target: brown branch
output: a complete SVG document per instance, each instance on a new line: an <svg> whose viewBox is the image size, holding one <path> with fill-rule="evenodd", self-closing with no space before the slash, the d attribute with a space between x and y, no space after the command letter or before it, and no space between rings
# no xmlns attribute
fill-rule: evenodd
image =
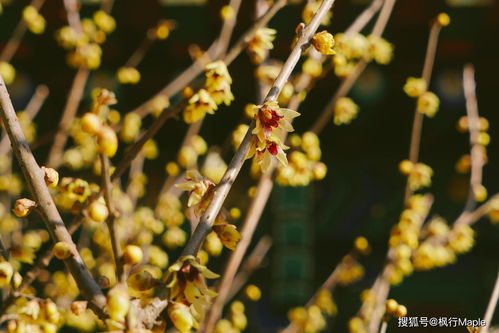
<svg viewBox="0 0 499 333"><path fill-rule="evenodd" d="M438 43L438 38L441 27L436 20L431 27L423 68L422 77L429 86ZM414 118L411 136L409 154L409 159L413 164L417 162L419 158L419 152L424 116L425 115L415 109L414 114ZM405 201L407 202L412 193L412 192L409 186L409 182L407 181L405 192Z"/></svg>
<svg viewBox="0 0 499 333"><path fill-rule="evenodd" d="M44 172L38 165L27 143L18 120L7 90L2 78L0 82L1 117L8 134L15 154L23 172L26 182L34 200L37 202L38 209L54 242L64 242L70 245L73 250L72 256L64 260L65 263L75 280L81 292L89 301L97 313L103 315L103 309L106 303L105 297L83 262L69 233L57 209L44 180Z"/></svg>
<svg viewBox="0 0 499 333"><path fill-rule="evenodd" d="M20 45L22 39L27 30L27 25L23 18L21 18L9 40L0 55L0 61L6 62L10 62L10 61L17 51ZM34 0L29 4L38 10L39 10L43 4L44 4L45 0Z"/></svg>

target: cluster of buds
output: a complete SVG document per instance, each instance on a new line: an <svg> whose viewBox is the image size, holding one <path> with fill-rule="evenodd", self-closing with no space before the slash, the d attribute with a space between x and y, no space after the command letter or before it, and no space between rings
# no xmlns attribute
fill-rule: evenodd
<svg viewBox="0 0 499 333"><path fill-rule="evenodd" d="M312 180L320 180L324 178L327 172L327 166L322 162L320 162L321 154L320 143L317 135L311 132L306 132L301 136L294 134L290 136L289 141L291 148L287 165L283 165L281 164L277 166L276 182L281 185L286 186L307 186Z"/></svg>
<svg viewBox="0 0 499 333"><path fill-rule="evenodd" d="M47 241L49 237L47 231L43 230L32 230L22 233L13 233L11 239L11 243L9 251L10 255L9 262L17 272L21 267L22 263L32 264L34 260L37 251L39 250L43 243ZM14 284L17 284L17 280L13 280ZM13 273L16 275L17 273Z"/></svg>
<svg viewBox="0 0 499 333"><path fill-rule="evenodd" d="M385 304L385 316L386 314L385 320L387 320L392 316L396 318L403 317L407 316L407 308L403 305L399 304L395 299L388 299Z"/></svg>
<svg viewBox="0 0 499 333"><path fill-rule="evenodd" d="M361 279L364 275L364 267L351 256L345 256L340 264L338 272L338 284L344 286L349 285Z"/></svg>
<svg viewBox="0 0 499 333"><path fill-rule="evenodd" d="M71 212L75 213L79 213L83 205L87 200L94 190L96 190L95 186L91 186L88 182L79 178L65 177L62 178L57 187L57 192L55 198L56 203L58 207Z"/></svg>
<svg viewBox="0 0 499 333"><path fill-rule="evenodd" d="M274 29L264 27L257 30L255 34L251 39L247 41L247 49L253 63L258 64L262 63L268 56L270 50L273 49L273 43L277 31Z"/></svg>
<svg viewBox="0 0 499 333"><path fill-rule="evenodd" d="M372 35L367 36L367 37L359 33L346 34L340 33L335 35L336 45L335 49L336 54L333 58L333 62L335 73L338 77L347 77L352 73L359 60L362 59L369 62L374 60L377 64L388 65L393 57L393 45L381 37Z"/></svg>
<svg viewBox="0 0 499 333"><path fill-rule="evenodd" d="M340 97L334 106L334 116L333 120L335 125L350 124L352 120L356 118L359 110L359 106L349 97Z"/></svg>
<svg viewBox="0 0 499 333"><path fill-rule="evenodd" d="M329 290L325 289L322 289L317 292L314 299L314 303L306 308L304 307L298 307L291 309L288 313L288 319L291 321L295 328L295 332L303 333L314 332L321 332L326 326L326 316L330 317L336 315L337 311L337 307Z"/></svg>
<svg viewBox="0 0 499 333"><path fill-rule="evenodd" d="M210 303L210 298L216 296L216 293L208 288L204 279L214 279L220 277L201 264L194 256L183 256L169 268L172 278L171 282L166 286L170 289L169 298L172 303L168 308L168 314L175 327L182 333L189 332L194 328L198 327L198 323L204 316L207 307Z"/></svg>
<svg viewBox="0 0 499 333"><path fill-rule="evenodd" d="M456 255L468 252L474 246L474 231L468 224L462 224L454 225L451 229L443 219L439 218L434 218L427 224L423 230L424 239L419 247L414 251L413 260L414 268L418 270L427 270L439 267L443 267L456 261Z"/></svg>
<svg viewBox="0 0 499 333"><path fill-rule="evenodd" d="M116 76L117 80L122 84L136 84L140 81L141 75L139 71L134 67L122 67L117 70Z"/></svg>
<svg viewBox="0 0 499 333"><path fill-rule="evenodd" d="M28 5L30 6L26 6L23 10L23 19L27 26L30 31L35 34L41 34L45 31L46 22L44 18L38 11L34 6Z"/></svg>
<svg viewBox="0 0 499 333"><path fill-rule="evenodd" d="M195 166L198 160L199 156L206 154L207 150L208 150L208 146L206 142L202 137L198 135L193 135L195 136L190 137L188 141L182 146L177 155L177 161L180 166L187 169ZM171 174L168 170L166 171Z"/></svg>
<svg viewBox="0 0 499 333"><path fill-rule="evenodd" d="M471 155L463 155L456 164L456 170L460 173L467 173L471 170L472 158L476 159L477 164L484 165L488 162L487 147L490 142L490 136L488 132L489 128L489 121L483 117L479 117L477 123L475 124L477 133L472 135L471 140L472 148ZM471 189L473 192L475 200L480 202L485 200L487 197L487 189L481 184L473 184ZM470 131L469 125L469 120L467 116L462 116L458 121L457 126L457 130L462 133Z"/></svg>
<svg viewBox="0 0 499 333"><path fill-rule="evenodd" d="M410 97L417 98L417 105L416 107L417 111L429 117L433 117L436 113L438 111L440 102L438 96L432 92L427 90L429 84L422 78L409 77L406 82L403 88L404 92Z"/></svg>
<svg viewBox="0 0 499 333"><path fill-rule="evenodd" d="M263 172L269 172L272 161L272 157L276 157L282 165L287 165L287 159L284 150L289 148L282 143L283 137L294 130L291 124L292 119L300 115L298 112L288 109L280 108L278 103L274 101L268 101L261 105L252 105L253 116L256 122L256 125L252 132L254 136L248 158L255 156L256 163L258 164Z"/></svg>
<svg viewBox="0 0 499 333"><path fill-rule="evenodd" d="M44 332L48 333L57 332L63 324L63 319L60 311L55 303L49 299L47 300L43 300L35 298L31 299L24 297L19 297L14 303L9 310L11 314L15 314L13 317L14 319L9 320L6 326L6 332L12 333L17 332Z"/></svg>
<svg viewBox="0 0 499 333"><path fill-rule="evenodd" d="M205 74L206 78L205 83L205 87L201 89L188 100L188 104L184 110L183 116L185 123L193 123L205 117L206 113L213 114L218 109L218 105L222 104L229 105L234 98L230 86L232 82L232 79L228 71L227 67L223 61L217 61L208 64L205 69Z"/></svg>
<svg viewBox="0 0 499 333"><path fill-rule="evenodd" d="M417 195L412 195L409 199L405 210L401 213L399 222L392 229L390 234L389 243L390 248L388 253L389 263L386 268L384 273L391 284L396 285L402 282L404 276L412 274L413 268L413 263L411 260L413 253L419 247L419 238L421 231L421 227L427 215L430 208L430 204L431 200L427 196Z"/></svg>
<svg viewBox="0 0 499 333"><path fill-rule="evenodd" d="M117 103L114 93L106 89L101 89L93 93L93 104L91 112L88 112L83 115L81 119L81 130L91 135L96 137L97 148L99 152L109 157L113 157L116 153L118 148L118 138L115 131L106 122L107 115L109 114L109 106Z"/></svg>
<svg viewBox="0 0 499 333"><path fill-rule="evenodd" d="M408 178L407 180L409 188L413 191L419 190L423 188L431 186L431 179L433 175L433 171L432 168L425 164L420 162L414 163L408 160L403 160L399 165L399 170L402 174L407 176Z"/></svg>
<svg viewBox="0 0 499 333"><path fill-rule="evenodd" d="M67 58L68 63L75 68L82 68L95 69L100 67L102 51L100 44L104 43L108 34L115 30L116 24L114 18L103 11L94 12L93 19L86 18L81 21L82 32L74 30L71 26L65 26L58 30L56 34L56 39L61 46L69 51Z"/></svg>

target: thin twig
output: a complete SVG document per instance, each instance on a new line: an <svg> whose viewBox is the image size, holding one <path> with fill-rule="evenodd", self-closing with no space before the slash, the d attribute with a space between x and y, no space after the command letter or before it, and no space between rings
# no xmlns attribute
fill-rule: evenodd
<svg viewBox="0 0 499 333"><path fill-rule="evenodd" d="M21 18L9 40L0 55L0 61L5 62L10 62L10 61L17 51L23 37L27 30L27 25L24 19ZM35 9L39 10L43 4L44 4L45 0L33 0L30 4L31 7L32 5Z"/></svg>
<svg viewBox="0 0 499 333"><path fill-rule="evenodd" d="M437 48L438 42L438 38L441 27L436 20L432 25L430 32L423 68L422 77L428 85L430 81ZM414 118L411 136L409 154L409 159L413 164L417 162L419 158L419 153L424 114L416 110L414 112ZM407 181L405 192L405 201L407 202L412 193L412 192L409 186L409 182Z"/></svg>
<svg viewBox="0 0 499 333"><path fill-rule="evenodd" d="M63 152L68 138L70 125L76 114L83 95L90 71L86 68L79 68L74 78L62 116L50 150L46 164L51 167L56 168L61 164Z"/></svg>
<svg viewBox="0 0 499 333"><path fill-rule="evenodd" d="M475 193L475 189L481 185L482 181L482 171L484 164L484 148L479 143L480 123L476 94L476 85L474 75L474 66L468 63L464 68L463 73L463 85L466 104L467 116L471 150L471 166L470 187L467 200L464 211L469 212L473 210L476 206Z"/></svg>
<svg viewBox="0 0 499 333"><path fill-rule="evenodd" d="M0 84L1 116L10 139L14 152L21 167L29 189L34 199L38 206L38 209L54 242L66 242L72 249L72 255L64 261L67 267L71 273L83 295L88 299L97 313L102 316L106 300L99 287L84 264L68 231L57 209L44 180L44 172L38 165L27 143L2 77Z"/></svg>
<svg viewBox="0 0 499 333"><path fill-rule="evenodd" d="M123 263L121 261L122 254L121 247L115 226L115 221L117 213L112 198L112 184L110 178L110 165L109 158L102 154L100 154L101 168L102 179L102 183L104 190L104 197L109 213L107 221L106 221L108 226L116 269L116 280L122 282L127 279L124 275Z"/></svg>
<svg viewBox="0 0 499 333"><path fill-rule="evenodd" d="M206 318L206 326L200 332L212 332L214 327L220 316L224 305L228 297L230 291L230 287L233 281L242 260L249 246L255 229L260 219L261 215L270 195L273 186L272 173L269 172L261 177L256 195L257 200L253 200L243 223L241 231L241 239L229 259L222 274L217 290L218 294L210 308Z"/></svg>
<svg viewBox="0 0 499 333"><path fill-rule="evenodd" d="M255 270L256 270L262 266L262 263L272 245L272 238L267 235L260 239L251 253L242 264L240 270L234 278L227 296L226 302L234 297L243 287L247 282Z"/></svg>
<svg viewBox="0 0 499 333"><path fill-rule="evenodd" d="M499 271L496 279L495 284L495 285L488 304L484 317L485 325L480 331L487 333L489 327L490 327L498 301L499 295Z"/></svg>

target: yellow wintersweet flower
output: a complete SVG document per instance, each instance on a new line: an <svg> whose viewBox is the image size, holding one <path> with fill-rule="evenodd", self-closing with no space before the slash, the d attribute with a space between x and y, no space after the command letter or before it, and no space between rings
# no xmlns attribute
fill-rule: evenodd
<svg viewBox="0 0 499 333"><path fill-rule="evenodd" d="M292 119L300 115L299 113L293 110L282 108L281 109L276 101L269 101L261 105L253 105L252 109L254 117L256 121L256 126L252 133L256 135L259 141L264 141L272 136L272 135L277 129L277 134L279 134L283 131L288 132L294 131L294 130L291 124Z"/></svg>
<svg viewBox="0 0 499 333"><path fill-rule="evenodd" d="M260 28L255 34L253 38L247 42L248 46L248 50L250 54L252 61L257 64L261 63L268 56L269 50L273 49L273 43L272 43L275 38L276 30L269 28Z"/></svg>
<svg viewBox="0 0 499 333"><path fill-rule="evenodd" d="M11 84L14 80L16 75L16 71L14 67L9 63L8 62L0 61L0 74L4 80L5 84Z"/></svg>
<svg viewBox="0 0 499 333"><path fill-rule="evenodd" d="M119 68L116 75L119 82L123 84L136 84L139 82L141 77L140 73L136 68L132 67L122 67L120 68Z"/></svg>
<svg viewBox="0 0 499 333"><path fill-rule="evenodd" d="M371 35L370 34L367 38L370 45L369 48L369 58L373 59L379 64L385 65L389 63L393 56L393 45L383 38Z"/></svg>
<svg viewBox="0 0 499 333"><path fill-rule="evenodd" d="M333 49L335 43L333 35L328 32L325 30L315 34L312 38L312 43L317 51L324 55L333 55L336 53Z"/></svg>
<svg viewBox="0 0 499 333"><path fill-rule="evenodd" d="M205 117L206 113L214 114L214 111L218 109L217 105L210 93L204 89L201 89L194 95L189 99L187 107L184 110L183 117L185 122L190 124L195 122Z"/></svg>
<svg viewBox="0 0 499 333"><path fill-rule="evenodd" d="M418 190L424 187L427 187L431 185L431 178L433 175L433 170L427 165L423 163L415 163L408 177L408 183L411 190L414 191Z"/></svg>
<svg viewBox="0 0 499 333"><path fill-rule="evenodd" d="M225 105L229 105L234 98L230 86L232 82L232 79L224 62L222 61L217 61L208 64L205 69L205 74L206 78L205 87L217 105L224 103Z"/></svg>
<svg viewBox="0 0 499 333"><path fill-rule="evenodd" d="M421 96L427 89L427 84L425 80L423 78L409 77L406 82L406 83L403 88L404 92L410 97L416 98L417 97Z"/></svg>
<svg viewBox="0 0 499 333"><path fill-rule="evenodd" d="M189 191L188 207L190 207L198 204L205 199L205 197L209 192L215 185L211 180L207 178L202 176L197 170L188 170L186 173L186 182L174 185L178 188L182 190Z"/></svg>
<svg viewBox="0 0 499 333"><path fill-rule="evenodd" d="M352 99L347 97L340 97L334 107L334 121L335 125L348 124L357 116L359 109L358 105L354 103Z"/></svg>
<svg viewBox="0 0 499 333"><path fill-rule="evenodd" d="M440 101L437 95L429 91L426 91L419 96L417 102L417 111L426 115L429 117L433 117L436 113L438 110Z"/></svg>

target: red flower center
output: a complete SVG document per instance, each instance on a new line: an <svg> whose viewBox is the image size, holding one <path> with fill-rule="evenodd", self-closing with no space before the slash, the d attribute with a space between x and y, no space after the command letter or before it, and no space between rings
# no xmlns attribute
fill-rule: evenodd
<svg viewBox="0 0 499 333"><path fill-rule="evenodd" d="M272 109L265 105L260 109L260 110L258 114L259 119L263 127L269 129L273 127L276 128L279 126L279 120L284 117L279 115L278 115L276 111Z"/></svg>
<svg viewBox="0 0 499 333"><path fill-rule="evenodd" d="M268 142L267 145L267 149L270 153L270 154L274 155L274 156L278 154L278 145L274 142Z"/></svg>

